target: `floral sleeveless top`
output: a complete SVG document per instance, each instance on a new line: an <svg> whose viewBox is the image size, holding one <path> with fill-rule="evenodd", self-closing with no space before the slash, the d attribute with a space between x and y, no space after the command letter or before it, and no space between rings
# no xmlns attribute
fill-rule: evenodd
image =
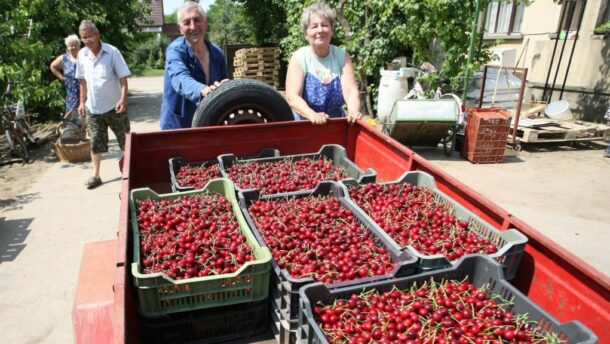
<svg viewBox="0 0 610 344"><path fill-rule="evenodd" d="M78 108L79 102L79 81L75 77L76 63L72 62L69 56L69 53L65 53L63 57L63 65L65 81L66 89L66 104L65 111L67 112Z"/></svg>
<svg viewBox="0 0 610 344"><path fill-rule="evenodd" d="M343 109L344 101L341 83L341 75L345 60L345 49L330 44L330 51L327 57L319 58L313 53L308 46L301 48L294 53L304 73L304 81L302 97L313 110L317 112L325 112L331 117L343 117L344 113ZM295 114L296 119L302 119L302 117Z"/></svg>

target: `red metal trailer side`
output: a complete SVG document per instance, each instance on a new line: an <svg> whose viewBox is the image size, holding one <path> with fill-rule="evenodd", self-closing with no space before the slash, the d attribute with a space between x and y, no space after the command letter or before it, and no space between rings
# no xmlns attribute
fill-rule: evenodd
<svg viewBox="0 0 610 344"><path fill-rule="evenodd" d="M514 283L518 288L560 321L580 320L598 335L600 343L610 342L610 278L568 252L534 229L463 184L409 149L365 124L362 120L351 126L344 120L331 120L327 125L314 126L306 122L288 122L230 127L211 127L138 134L134 132L128 136L123 168L119 229L117 246L113 334L115 343L131 343L139 340L138 318L130 268L132 256L128 222L128 198L130 189L147 186L160 193L170 192L170 181L168 163L169 158L181 156L190 161L198 161L211 159L222 153L232 153L243 156L256 154L263 148L271 147L279 149L283 155L318 151L321 145L334 143L346 147L349 158L362 168L372 168L376 170L380 180L393 180L406 171L416 170L428 172L434 177L440 189L499 229L515 228L525 234L529 240L520 268Z"/></svg>

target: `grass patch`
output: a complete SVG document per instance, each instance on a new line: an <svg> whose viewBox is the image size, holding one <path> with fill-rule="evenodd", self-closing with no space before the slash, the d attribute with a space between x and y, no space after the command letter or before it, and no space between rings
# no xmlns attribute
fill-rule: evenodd
<svg viewBox="0 0 610 344"><path fill-rule="evenodd" d="M155 76L163 76L164 74L164 69L157 69L145 67L133 67L135 68L131 68L132 74L134 76L140 76L144 77Z"/></svg>

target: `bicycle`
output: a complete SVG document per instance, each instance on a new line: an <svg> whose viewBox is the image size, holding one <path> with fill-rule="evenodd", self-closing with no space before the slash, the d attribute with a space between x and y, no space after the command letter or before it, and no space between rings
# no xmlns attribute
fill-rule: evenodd
<svg viewBox="0 0 610 344"><path fill-rule="evenodd" d="M4 160L13 156L22 159L26 164L30 159L30 153L27 146L37 142L37 140L31 132L29 118L33 115L26 113L22 102L10 103L12 96L12 84L9 80L6 91L3 96L2 121L2 127L10 149L1 159Z"/></svg>

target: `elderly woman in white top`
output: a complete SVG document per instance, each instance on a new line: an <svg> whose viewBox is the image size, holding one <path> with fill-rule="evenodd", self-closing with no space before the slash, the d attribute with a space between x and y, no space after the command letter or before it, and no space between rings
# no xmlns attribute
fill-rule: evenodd
<svg viewBox="0 0 610 344"><path fill-rule="evenodd" d="M289 63L286 80L286 97L295 114L295 119L306 119L315 124L324 124L328 118L346 117L351 124L362 117L360 100L351 58L345 49L330 44L335 26L335 13L326 3L318 2L306 8L301 17L301 26L309 45L301 48L293 54ZM347 115L342 107L347 104Z"/></svg>

